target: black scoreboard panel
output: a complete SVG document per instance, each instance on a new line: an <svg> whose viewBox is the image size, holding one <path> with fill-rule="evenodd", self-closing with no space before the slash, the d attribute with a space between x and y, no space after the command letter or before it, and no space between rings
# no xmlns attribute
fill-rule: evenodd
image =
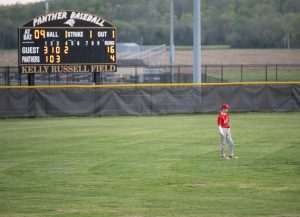
<svg viewBox="0 0 300 217"><path fill-rule="evenodd" d="M37 17L18 28L19 45L18 43L18 62L21 73L26 73L30 74L34 73L85 72L113 72L117 71L116 48L116 28L111 24L102 18L88 13L77 11L59 11L46 14Z"/></svg>
<svg viewBox="0 0 300 217"><path fill-rule="evenodd" d="M26 35L34 39L29 41L24 40L20 40L20 54L21 52L20 64L61 64L84 63L116 63L115 36L115 28L102 28L100 31L99 28L51 28L20 28L20 37L26 38Z"/></svg>
<svg viewBox="0 0 300 217"><path fill-rule="evenodd" d="M103 64L116 63L116 46L115 41L116 33L115 28L90 28L77 27L75 28L55 28L47 27L35 28L21 27L19 30L19 65L35 65L42 64L40 65L65 64Z"/></svg>

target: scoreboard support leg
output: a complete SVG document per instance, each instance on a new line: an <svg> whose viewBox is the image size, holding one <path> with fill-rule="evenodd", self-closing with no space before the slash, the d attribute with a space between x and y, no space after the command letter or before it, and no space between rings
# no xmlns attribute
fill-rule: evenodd
<svg viewBox="0 0 300 217"><path fill-rule="evenodd" d="M97 85L101 83L100 80L100 73L98 72L94 72L93 75L93 82L96 86Z"/></svg>
<svg viewBox="0 0 300 217"><path fill-rule="evenodd" d="M93 82L94 84L98 84L99 82L99 76L97 72L94 72L93 75Z"/></svg>
<svg viewBox="0 0 300 217"><path fill-rule="evenodd" d="M35 74L28 74L28 86L34 86L35 84Z"/></svg>

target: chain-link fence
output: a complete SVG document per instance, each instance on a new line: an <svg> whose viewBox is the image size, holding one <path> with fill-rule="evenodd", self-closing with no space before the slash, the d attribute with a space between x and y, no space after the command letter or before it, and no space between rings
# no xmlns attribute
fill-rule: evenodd
<svg viewBox="0 0 300 217"><path fill-rule="evenodd" d="M20 74L18 67L0 67L0 85L9 86L15 85L19 86L23 85L27 86L31 78L31 83L35 85L82 85L105 84L132 84L155 83L193 83L193 67L190 65L173 65L151 66L118 66L117 72L111 73L55 73L33 74ZM276 64L272 65L202 65L202 83L236 82L262 82L287 81L300 81L300 64L287 65L281 64Z"/></svg>

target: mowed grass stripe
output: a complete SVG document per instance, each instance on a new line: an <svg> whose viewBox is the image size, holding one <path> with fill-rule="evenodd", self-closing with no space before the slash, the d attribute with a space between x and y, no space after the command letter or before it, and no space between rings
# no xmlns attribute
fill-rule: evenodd
<svg viewBox="0 0 300 217"><path fill-rule="evenodd" d="M219 155L219 139L216 124L216 114L204 115L180 115L145 117L106 117L22 119L0 119L0 216L300 216L300 166L300 136L299 131L300 113L244 113L246 114L230 114L233 138L236 144L235 151L240 158L236 160L222 160Z"/></svg>

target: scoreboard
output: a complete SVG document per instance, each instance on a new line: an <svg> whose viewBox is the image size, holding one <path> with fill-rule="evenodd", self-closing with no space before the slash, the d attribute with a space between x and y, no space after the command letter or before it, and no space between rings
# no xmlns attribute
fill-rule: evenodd
<svg viewBox="0 0 300 217"><path fill-rule="evenodd" d="M18 28L19 46L18 59L20 71L27 74L38 73L80 72L114 72L117 70L116 61L116 28L100 17L85 13L76 11L61 11L43 15L34 19L28 23Z"/></svg>

